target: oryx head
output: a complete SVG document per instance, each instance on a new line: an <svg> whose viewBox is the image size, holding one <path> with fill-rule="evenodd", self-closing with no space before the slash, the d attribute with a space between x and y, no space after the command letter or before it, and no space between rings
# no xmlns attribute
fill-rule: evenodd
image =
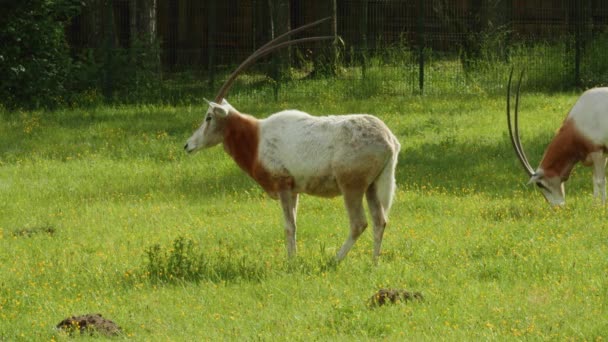
<svg viewBox="0 0 608 342"><path fill-rule="evenodd" d="M550 176L545 174L545 172L542 168L538 168L530 177L528 184L534 183L541 191L548 202L552 205L560 205L560 206L565 204L565 195L564 182L559 175Z"/></svg>
<svg viewBox="0 0 608 342"><path fill-rule="evenodd" d="M302 43L323 40L335 40L336 36L323 36L303 38L280 42L290 35L320 24L330 19L330 17L322 19L289 31L268 42L258 49L240 64L233 72L223 84L213 102L207 101L209 105L202 124L198 130L189 138L184 148L189 153L194 152L200 149L215 146L223 141L223 124L224 120L234 108L224 99L230 88L240 73L257 60L275 50L292 45Z"/></svg>
<svg viewBox="0 0 608 342"><path fill-rule="evenodd" d="M192 153L202 149L212 147L222 142L224 138L223 133L223 127L226 116L234 109L224 98L220 104L213 102L207 101L209 105L202 124L200 126L187 141L187 142L184 148L188 153Z"/></svg>
<svg viewBox="0 0 608 342"><path fill-rule="evenodd" d="M548 174L540 167L535 171L530 165L527 158L520 141L518 125L518 109L520 89L523 72L520 74L516 92L515 107L513 125L512 124L510 105L510 99L511 83L513 72L513 68L509 76L507 91L507 116L510 139L515 152L525 172L530 178L528 184L536 184L547 201L552 205L565 205L565 200L564 179L558 174Z"/></svg>

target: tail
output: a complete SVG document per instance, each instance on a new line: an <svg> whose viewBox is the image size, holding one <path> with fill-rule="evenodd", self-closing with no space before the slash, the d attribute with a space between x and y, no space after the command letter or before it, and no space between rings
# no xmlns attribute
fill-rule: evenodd
<svg viewBox="0 0 608 342"><path fill-rule="evenodd" d="M398 155L400 150L400 145L396 139L394 139L395 147L389 159L378 177L375 181L377 194L379 200L384 210L385 215L387 218L391 207L396 187L395 172L398 159Z"/></svg>

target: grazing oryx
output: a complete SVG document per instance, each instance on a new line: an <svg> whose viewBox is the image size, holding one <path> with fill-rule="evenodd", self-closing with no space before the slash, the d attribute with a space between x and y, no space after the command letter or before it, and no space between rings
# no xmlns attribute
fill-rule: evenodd
<svg viewBox="0 0 608 342"><path fill-rule="evenodd" d="M512 128L510 112L510 97L512 70L509 79L507 94L507 114L509 133L513 147L524 169L530 178L529 183L534 183L539 187L547 201L553 205L565 205L565 198L564 183L568 178L575 164L580 161L586 166L593 166L594 197L601 197L602 203L606 202L605 178L606 154L608 143L608 88L596 88L585 91L573 106L558 132L548 146L538 168L534 171L530 165L521 145L518 128L518 108L521 80L520 76L516 94L514 120L514 133Z"/></svg>
<svg viewBox="0 0 608 342"><path fill-rule="evenodd" d="M185 150L190 153L222 143L225 150L241 168L263 188L272 198L280 200L284 217L287 253L290 257L296 254L296 214L299 194L304 193L324 197L343 196L350 223L350 234L336 256L337 261L343 259L367 226L362 200L365 194L374 227L374 262L379 257L384 230L395 189L395 171L400 145L397 139L383 122L372 115L358 114L316 117L297 110L288 110L277 113L261 120L239 112L224 99L225 94L240 71L256 59L280 47L308 40L333 39L335 37L313 37L277 43L282 38L299 30L318 24L322 20L286 33L263 46L241 64L222 86L214 102L210 102L202 126L186 141Z"/></svg>

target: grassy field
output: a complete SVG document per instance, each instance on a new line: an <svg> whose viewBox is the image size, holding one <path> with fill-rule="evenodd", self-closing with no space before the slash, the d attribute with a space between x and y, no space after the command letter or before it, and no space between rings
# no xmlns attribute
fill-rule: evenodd
<svg viewBox="0 0 608 342"><path fill-rule="evenodd" d="M0 118L0 340L21 341L67 340L70 336L53 328L65 317L98 312L122 326L123 339L148 341L213 340L529 340L605 340L608 336L608 240L605 208L592 199L591 170L578 166L567 185L567 207L558 210L550 209L536 189L529 187L507 139L503 96L476 94L461 96L378 96L362 99L335 98L324 92L313 100L305 96L282 96L279 104L252 94L230 98L237 109L263 117L281 108L298 108L315 114L328 113L369 112L381 117L399 138L402 148L397 173L398 189L378 266L372 265L372 235L366 231L343 263L335 266L328 262L348 235L348 224L340 197L329 200L303 196L299 208L298 259L287 263L280 207L245 176L219 147L189 157L182 152L183 143L201 121L204 107L106 107L48 112L2 112ZM577 95L563 94L525 94L522 100L522 140L534 166ZM367 300L381 288L396 288L421 292L425 299L369 309Z"/></svg>

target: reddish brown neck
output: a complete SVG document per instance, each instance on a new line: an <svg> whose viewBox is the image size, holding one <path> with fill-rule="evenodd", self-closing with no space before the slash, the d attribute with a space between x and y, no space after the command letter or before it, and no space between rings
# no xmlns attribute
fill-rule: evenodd
<svg viewBox="0 0 608 342"><path fill-rule="evenodd" d="M226 151L243 170L252 176L254 167L257 160L259 137L259 129L258 120L250 116L232 112L225 118L224 140L223 144Z"/></svg>
<svg viewBox="0 0 608 342"><path fill-rule="evenodd" d="M601 148L595 145L577 131L572 120L566 120L558 132L549 145L542 160L540 165L545 173L545 177L553 177L558 176L563 180L567 180L575 164L580 161L585 159L588 154Z"/></svg>
<svg viewBox="0 0 608 342"><path fill-rule="evenodd" d="M259 132L259 124L258 120L250 116L232 112L225 118L224 137L224 148L227 152L239 166L243 170L259 184L272 196L276 197L276 193L283 189L289 189L293 188L293 179L287 175L273 175L261 164L258 158L258 147L260 139Z"/></svg>

